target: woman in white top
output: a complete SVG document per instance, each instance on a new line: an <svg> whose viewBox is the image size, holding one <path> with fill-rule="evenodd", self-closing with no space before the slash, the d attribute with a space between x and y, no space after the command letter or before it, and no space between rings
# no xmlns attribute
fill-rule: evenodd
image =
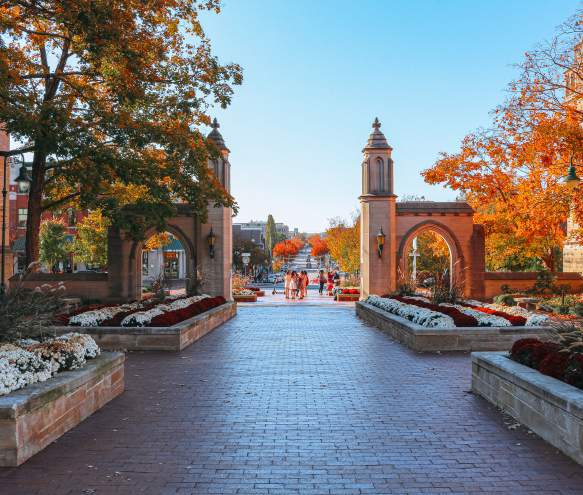
<svg viewBox="0 0 583 495"><path fill-rule="evenodd" d="M290 286L291 280L291 273L288 269L284 277L284 288L285 298L288 299L289 297Z"/></svg>
<svg viewBox="0 0 583 495"><path fill-rule="evenodd" d="M297 274L294 270L291 275L289 290L291 294L292 299L296 299L297 292L298 288L298 276Z"/></svg>

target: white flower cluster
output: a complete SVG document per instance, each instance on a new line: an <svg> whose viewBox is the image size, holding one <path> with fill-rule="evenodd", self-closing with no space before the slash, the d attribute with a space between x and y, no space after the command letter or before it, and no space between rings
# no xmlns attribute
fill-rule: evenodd
<svg viewBox="0 0 583 495"><path fill-rule="evenodd" d="M139 309L143 306L143 302L135 302L133 303L129 303L116 306L112 306L80 313L70 318L68 324L70 326L79 326L86 327L99 326L104 321L111 319L120 313Z"/></svg>
<svg viewBox="0 0 583 495"><path fill-rule="evenodd" d="M0 347L0 396L33 383L45 381L52 376L52 369L50 364L43 360L36 353L30 352L13 344L5 344Z"/></svg>
<svg viewBox="0 0 583 495"><path fill-rule="evenodd" d="M452 307L458 310L462 313L469 316L473 317L478 321L478 326L501 327L505 327L512 326L510 321L502 317L485 313L475 309L460 305L454 304L443 303L439 306Z"/></svg>
<svg viewBox="0 0 583 495"><path fill-rule="evenodd" d="M20 345L10 344L0 345L0 395L4 395L34 383L46 381L56 372L77 368L85 364L86 359L95 357L100 353L100 349L90 336L76 333L71 333L42 343L29 339L17 342Z"/></svg>
<svg viewBox="0 0 583 495"><path fill-rule="evenodd" d="M138 327L147 326L153 318L164 313L184 308L194 303L206 298L211 297L205 294L199 296L195 296L177 299L159 304L146 311L136 312L129 315L124 318L121 323L121 326L126 327Z"/></svg>
<svg viewBox="0 0 583 495"><path fill-rule="evenodd" d="M549 324L549 317L546 315L534 313L526 309L519 306L509 306L493 303L483 303L476 301L467 301L469 304L476 305L502 312L515 316L521 316L527 319L525 326L544 326Z"/></svg>
<svg viewBox="0 0 583 495"><path fill-rule="evenodd" d="M367 298L365 302L385 311L392 313L407 319L419 325L428 327L441 328L450 328L455 326L453 319L447 315L438 312L401 302L394 299L386 298L382 298L378 296L372 295Z"/></svg>
<svg viewBox="0 0 583 495"><path fill-rule="evenodd" d="M246 296L251 296L255 294L255 292L248 289L234 289L233 291L233 295Z"/></svg>

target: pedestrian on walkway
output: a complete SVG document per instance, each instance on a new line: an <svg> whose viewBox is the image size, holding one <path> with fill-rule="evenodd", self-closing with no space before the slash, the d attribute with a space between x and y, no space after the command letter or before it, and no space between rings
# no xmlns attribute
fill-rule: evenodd
<svg viewBox="0 0 583 495"><path fill-rule="evenodd" d="M319 284L319 294L323 296L323 292L326 281L326 277L324 273L324 270L320 270L319 272L319 276L318 280Z"/></svg>
<svg viewBox="0 0 583 495"><path fill-rule="evenodd" d="M296 299L298 290L298 276L297 272L293 271L291 274L290 281L289 290L291 298L294 300Z"/></svg>
<svg viewBox="0 0 583 495"><path fill-rule="evenodd" d="M290 298L290 294L291 276L291 271L287 270L284 277L284 288L285 298L288 299Z"/></svg>

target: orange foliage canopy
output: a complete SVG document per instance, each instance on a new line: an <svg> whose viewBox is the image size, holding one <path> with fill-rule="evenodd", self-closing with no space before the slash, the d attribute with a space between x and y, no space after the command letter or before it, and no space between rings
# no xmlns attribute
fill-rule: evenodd
<svg viewBox="0 0 583 495"><path fill-rule="evenodd" d="M277 258L282 258L286 259L297 255L301 247L298 243L293 240L285 240L276 244L273 249L273 256Z"/></svg>
<svg viewBox="0 0 583 495"><path fill-rule="evenodd" d="M573 57L575 44L581 38L582 28L577 18L570 21L571 27L560 31L553 43L538 48L526 56L521 78L509 86L513 97L496 110L491 128L470 133L463 140L457 153L443 153L432 167L422 173L425 179L430 184L440 183L460 192L476 212L475 220L485 226L487 238L487 260L489 269L524 269L524 258L538 258L550 270L557 269L557 255L564 240L564 225L573 202L580 219L583 208L579 196L568 190L561 180L566 174L571 157L576 164L583 164L583 113L573 111L573 99L564 100L564 65L579 68L582 60ZM576 70L576 86L583 87L582 71ZM560 58L556 52L558 46L562 46ZM571 37L565 38L564 32L569 32Z"/></svg>
<svg viewBox="0 0 583 495"><path fill-rule="evenodd" d="M357 217L351 225L347 225L345 221L334 221L326 232L326 243L332 258L337 261L341 270L346 272L353 273L357 272L360 267L360 221Z"/></svg>
<svg viewBox="0 0 583 495"><path fill-rule="evenodd" d="M329 253L329 249L326 240L320 238L320 236L313 236L313 238L310 238L310 244L312 248L311 251L311 255L317 257L323 256Z"/></svg>

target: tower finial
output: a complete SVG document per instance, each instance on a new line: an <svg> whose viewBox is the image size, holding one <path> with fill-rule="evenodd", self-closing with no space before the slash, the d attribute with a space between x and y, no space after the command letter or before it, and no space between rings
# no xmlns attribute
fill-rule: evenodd
<svg viewBox="0 0 583 495"><path fill-rule="evenodd" d="M379 120L378 117L375 117L375 119L372 125L373 128L378 130L379 128L380 130L381 124Z"/></svg>
<svg viewBox="0 0 583 495"><path fill-rule="evenodd" d="M220 125L217 120L218 119L214 118L212 123L211 126L213 129L217 129L221 126Z"/></svg>

